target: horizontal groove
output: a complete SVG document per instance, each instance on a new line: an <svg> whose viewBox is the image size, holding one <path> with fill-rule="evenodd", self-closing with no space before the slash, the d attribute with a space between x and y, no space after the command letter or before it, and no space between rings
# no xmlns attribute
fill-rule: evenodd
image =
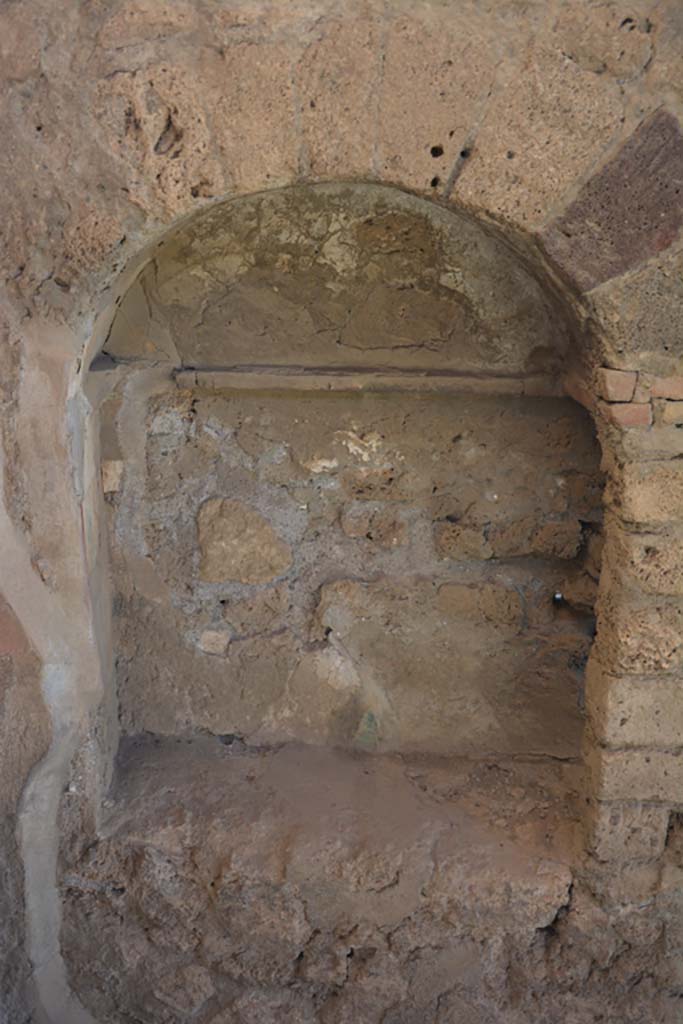
<svg viewBox="0 0 683 1024"><path fill-rule="evenodd" d="M198 388L210 391L253 390L331 392L415 392L459 394L552 397L562 396L562 387L558 378L546 375L513 376L466 373L452 371L311 367L271 366L237 366L226 368L197 368L177 370L174 375L178 386L184 388Z"/></svg>

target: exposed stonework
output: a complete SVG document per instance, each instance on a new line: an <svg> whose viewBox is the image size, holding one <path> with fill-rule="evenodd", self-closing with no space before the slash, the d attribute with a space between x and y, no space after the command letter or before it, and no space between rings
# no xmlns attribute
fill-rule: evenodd
<svg viewBox="0 0 683 1024"><path fill-rule="evenodd" d="M175 501L178 480L166 479L152 533L116 533L122 498L144 512L147 409L171 401L170 368L181 363L181 388L220 401L226 390L255 392L242 369L191 362L192 338L218 328L244 356L265 355L260 383L281 393L288 349L305 357L286 383L333 399L385 394L523 407L528 399L560 410L558 373L596 421L608 481L603 573L599 565L600 537L571 513L540 524L545 506L510 521L432 521L422 535L430 579L441 572L462 634L518 645L550 627L525 618L533 574L492 580L502 560L540 562L541 606L551 591L552 645L566 632L573 667L580 617L587 651L596 593L598 618L587 691L586 779L574 783L584 815L586 861L562 861L574 887L547 900L561 911L534 933L507 931L512 954L486 949L480 1004L461 988L447 992L438 978L469 971L471 947L452 952L453 914L435 938L444 958L422 936L388 952L386 933L346 962L332 1022L385 1016L384 1024L468 1021L679 1023L683 964L679 679L681 371L680 125L683 121L682 39L679 3L413 3L239 0L232 4L117 0L104 4L8 0L0 10L2 288L0 545L4 595L32 653L6 659L0 716L9 798L0 844L9 872L0 1019L93 1024L69 989L59 943L61 903L54 881L58 831L71 861L98 889L98 871L84 868L87 845L99 845L120 721L114 682L128 671L112 626L108 537L136 556L131 593L158 616L146 624L169 659L186 643L193 659L139 677L160 698L197 658L216 676L208 694L190 681L181 701L154 707L168 731L220 728L212 703L224 700L226 671L238 649L246 676L262 641L247 634L272 632L272 658L253 678L278 679L296 663L283 699L309 742L338 742L374 751L382 722L370 705L347 718L350 696L369 693L360 673L320 632L307 633L305 657L282 637L291 606L287 576L235 595L211 618L199 600L191 633L183 632L195 596L168 583L143 551L169 535L162 503ZM88 1001L129 984L120 1001L150 999L132 1018L244 1024L315 1020L319 1009L299 972L292 985L249 984L225 995L221 973L190 954L160 976L166 947L131 966L140 947L131 942L118 980L78 981ZM361 581L378 559L412 561L412 582L423 570L407 504L386 497L387 475L376 474L320 533L357 552ZM278 189L320 182L393 188L391 232L355 233L349 190L333 185L296 221ZM202 254L211 251L211 203L260 194L260 219L228 224L213 249L216 288L203 306ZM195 254L180 255L200 273L177 305L171 278L134 283L175 238L189 237L200 228ZM168 883L137 884L140 847L156 849L150 801L119 836L141 903ZM291 468L267 457L245 430L242 470L257 465L273 495ZM106 934L89 918L74 967L120 946L119 924ZM596 393L601 370L638 374L632 397ZM359 580L325 579L325 616L349 611L337 592L346 582L359 609ZM201 501L192 499L177 529L195 542L191 579L198 579L196 517ZM298 484L329 478L328 453L313 452ZM220 488L200 497L243 502L270 522L271 509ZM380 612L400 606L387 582L372 578ZM537 875L511 902L526 907L545 891ZM228 289L239 302L239 326L213 301ZM415 230L415 197L434 200L423 234ZM277 516L270 525L299 559L300 541ZM331 341L346 365L316 376ZM160 812L165 827L199 850L177 818ZM453 578L460 559L477 563L478 580ZM379 320L398 339L390 353L377 344ZM152 463L165 459L163 429L149 441ZM128 432L122 452L115 430L99 431L100 404L105 419ZM520 864L534 864L533 843L519 841ZM526 813L508 785L500 803ZM280 244L291 229L301 260ZM318 213L326 252L314 253ZM109 367L127 393L111 396ZM112 366L103 347L136 367ZM372 637L390 630L368 616ZM260 268L244 259L257 250L265 254ZM500 934L487 918L483 943ZM446 225L455 226L451 249L443 244ZM18 893L23 872L27 928ZM411 622L397 616L402 644ZM259 723L273 696L266 685Z"/></svg>
<svg viewBox="0 0 683 1024"><path fill-rule="evenodd" d="M582 575L578 555L600 524L600 476L589 423L575 406L557 400L500 398L381 395L226 394L219 396L173 390L154 399L139 421L153 425L147 439L126 431L127 482L115 498L115 561L120 643L119 685L127 730L185 730L191 722L213 732L253 736L261 742L297 737L303 712L319 724L305 727L308 741L351 742L365 714L373 713L379 747L431 750L511 750L571 754L579 746L581 671L590 641L590 607L553 607L552 596L572 574ZM205 632L225 629L231 640L225 663L203 657ZM501 455L513 445L510 470L501 472ZM123 406L122 425L134 419ZM233 494L232 500L203 496Z"/></svg>
<svg viewBox="0 0 683 1024"><path fill-rule="evenodd" d="M627 906L610 918L582 882L574 798L579 781L576 767L509 762L475 764L454 760L378 758L288 746L277 752L250 750L230 739L185 743L182 767L173 741L125 748L117 792L98 842L65 867L65 940L74 986L99 1020L119 1024L141 1017L152 1022L194 1019L211 1024L287 1020L333 1023L504 1021L508 1024L570 1020L674 1021L678 1008L669 971L681 937L669 924L675 920L675 874L680 855L671 843L667 851L669 890L661 893L654 912ZM639 821L626 810L632 851L639 853ZM641 817L646 830L654 817Z"/></svg>
<svg viewBox="0 0 683 1024"><path fill-rule="evenodd" d="M200 507L197 519L198 539L200 551L200 578L211 583L231 581L249 584L259 584L269 582L285 573L292 563L292 555L290 547L280 539L264 517L252 508L238 501L217 498L210 499Z"/></svg>
<svg viewBox="0 0 683 1024"><path fill-rule="evenodd" d="M120 306L104 347L113 360L102 367L115 388L106 406L101 443L126 466L119 491L110 490L117 608L119 694L125 731L183 732L196 727L261 743L296 739L381 750L578 754L580 743L583 666L589 651L595 583L582 566L583 554L600 530L602 481L590 421L570 402L542 397L557 391L559 362L578 327L550 285L546 293L524 267L515 268L515 291L506 282L514 261L503 241L466 219L436 214L425 204L381 190L346 187L293 190L219 207L163 244ZM153 398L127 384L127 374L144 373L154 357L197 369L175 371L179 390L152 375ZM553 593L566 590L568 595L554 608Z"/></svg>

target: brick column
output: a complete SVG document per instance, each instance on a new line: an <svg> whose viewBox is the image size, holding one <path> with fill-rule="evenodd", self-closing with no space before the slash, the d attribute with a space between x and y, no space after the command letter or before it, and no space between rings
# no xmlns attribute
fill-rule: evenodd
<svg viewBox="0 0 683 1024"><path fill-rule="evenodd" d="M671 810L683 806L683 458L683 431L678 426L678 405L683 392L683 379L662 380L645 375L603 368L598 372L594 387L600 397L594 404L608 478L605 494L605 541L598 607L598 629L586 676L587 722L585 752L589 779L587 825L588 866L601 896L616 903L637 903L652 896L659 884L659 859L664 849Z"/></svg>

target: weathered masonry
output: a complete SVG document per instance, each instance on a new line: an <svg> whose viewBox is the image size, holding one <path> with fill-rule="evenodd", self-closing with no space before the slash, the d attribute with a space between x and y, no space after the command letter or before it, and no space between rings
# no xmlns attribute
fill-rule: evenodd
<svg viewBox="0 0 683 1024"><path fill-rule="evenodd" d="M0 552L0 1024L591 1024L675 1024L683 1006L683 373L681 277L683 40L676 5L453 5L303 2L48 4L6 4L0 15L5 132L3 219Z"/></svg>

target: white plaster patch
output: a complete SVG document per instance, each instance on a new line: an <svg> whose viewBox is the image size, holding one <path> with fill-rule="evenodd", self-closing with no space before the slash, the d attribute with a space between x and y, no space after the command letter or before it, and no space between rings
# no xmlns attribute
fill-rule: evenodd
<svg viewBox="0 0 683 1024"><path fill-rule="evenodd" d="M333 647L329 647L322 651L316 652L314 658L315 670L321 681L337 691L359 691L361 683L359 675L352 661L345 652L341 652Z"/></svg>
<svg viewBox="0 0 683 1024"><path fill-rule="evenodd" d="M370 433L363 438L352 431L339 431L334 434L347 449L351 455L358 457L362 461L367 463L376 455L380 447L382 439L380 435L374 432Z"/></svg>
<svg viewBox="0 0 683 1024"><path fill-rule="evenodd" d="M327 473L335 470L338 466L338 460L333 458L332 459L328 459L320 457L316 457L309 461L304 463L303 462L304 467L314 474Z"/></svg>
<svg viewBox="0 0 683 1024"><path fill-rule="evenodd" d="M357 250L347 244L339 233L333 233L322 247L320 255L322 260L335 269L339 274L350 273L356 268L358 257Z"/></svg>

